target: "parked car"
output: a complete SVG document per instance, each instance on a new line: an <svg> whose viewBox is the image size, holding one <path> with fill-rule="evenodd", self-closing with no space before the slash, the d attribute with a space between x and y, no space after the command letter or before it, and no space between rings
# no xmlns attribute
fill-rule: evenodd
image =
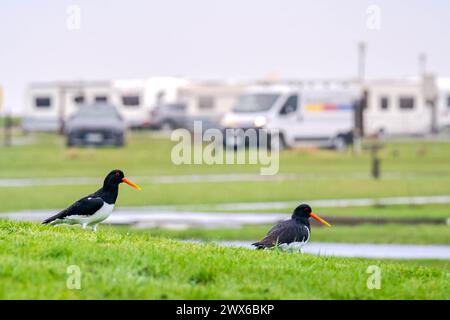
<svg viewBox="0 0 450 320"><path fill-rule="evenodd" d="M186 104L180 103L174 103L158 106L160 107L155 107L151 114L151 128L166 131L170 131L175 129L182 128L193 131L195 122L201 122L202 126L202 130L206 130L210 128L219 128L219 123L207 115L197 114L190 114L187 110Z"/></svg>
<svg viewBox="0 0 450 320"><path fill-rule="evenodd" d="M179 103L174 103L172 104L167 104L158 106L153 109L151 113L151 127L154 129L169 131L174 129L183 127L187 115L186 111L187 107L185 104Z"/></svg>
<svg viewBox="0 0 450 320"><path fill-rule="evenodd" d="M78 145L82 146L89 145L102 145L123 146L125 143L125 134L126 126L125 121L114 106L106 103L99 103L101 104L86 105L80 106L77 112L66 121L65 128L65 133L67 141L67 146L74 146Z"/></svg>

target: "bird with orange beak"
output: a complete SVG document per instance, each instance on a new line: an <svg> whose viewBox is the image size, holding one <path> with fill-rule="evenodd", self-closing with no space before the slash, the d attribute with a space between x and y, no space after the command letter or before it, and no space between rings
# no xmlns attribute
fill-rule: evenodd
<svg viewBox="0 0 450 320"><path fill-rule="evenodd" d="M265 238L260 241L253 243L252 245L259 249L271 248L275 246L284 246L294 244L299 244L301 246L305 244L310 240L311 232L311 228L309 218L313 218L326 226L331 227L329 223L312 212L312 210L310 206L306 204L301 204L293 212L291 219L281 222L271 228Z"/></svg>
<svg viewBox="0 0 450 320"><path fill-rule="evenodd" d="M84 230L88 226L92 227L92 229L95 233L98 224L106 219L110 215L114 208L118 195L119 184L125 183L136 189L141 190L139 186L127 179L122 171L117 169L110 172L105 179L102 188L91 194L77 201L72 205L53 216L43 221L43 224L50 224L54 225L59 224L80 224Z"/></svg>

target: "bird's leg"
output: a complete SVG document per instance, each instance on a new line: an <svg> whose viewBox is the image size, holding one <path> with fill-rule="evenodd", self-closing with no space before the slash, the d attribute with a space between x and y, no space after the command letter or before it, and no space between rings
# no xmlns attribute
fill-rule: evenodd
<svg viewBox="0 0 450 320"><path fill-rule="evenodd" d="M97 228L97 225L99 224L96 224L92 225L92 231L95 232L96 232Z"/></svg>
<svg viewBox="0 0 450 320"><path fill-rule="evenodd" d="M86 229L87 225L88 224L84 223L82 225L82 229Z"/></svg>
<svg viewBox="0 0 450 320"><path fill-rule="evenodd" d="M301 255L302 254L304 253L304 249L303 251L304 245L307 243L303 243L299 246L298 251Z"/></svg>

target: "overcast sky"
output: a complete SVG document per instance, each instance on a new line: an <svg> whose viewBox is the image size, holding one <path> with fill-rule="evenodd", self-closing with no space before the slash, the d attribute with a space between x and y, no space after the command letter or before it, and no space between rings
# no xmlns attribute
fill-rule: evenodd
<svg viewBox="0 0 450 320"><path fill-rule="evenodd" d="M20 112L26 84L35 81L70 80L80 79L95 80L172 75L212 78L229 77L238 78L262 78L275 71L283 78L315 78L356 76L357 43L361 40L368 42L367 77L396 77L418 74L418 56L420 52L428 52L428 68L442 76L450 76L450 1L400 0L376 1L352 0L318 0L312 1L290 0L225 0L108 1L104 0L41 1L1 0L0 8L0 82L5 92L5 106ZM80 28L74 27L73 11L67 10L72 4L81 10ZM379 20L369 8L374 5L382 11Z"/></svg>

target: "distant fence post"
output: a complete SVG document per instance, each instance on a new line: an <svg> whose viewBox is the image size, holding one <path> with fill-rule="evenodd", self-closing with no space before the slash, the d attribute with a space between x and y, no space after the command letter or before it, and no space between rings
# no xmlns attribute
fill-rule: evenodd
<svg viewBox="0 0 450 320"><path fill-rule="evenodd" d="M378 157L376 152L374 152L374 156L372 158L372 177L375 179L379 179L380 175L380 160Z"/></svg>
<svg viewBox="0 0 450 320"><path fill-rule="evenodd" d="M364 148L365 149L369 150L371 157L371 174L372 178L377 179L379 179L381 175L381 160L378 153L383 147L383 145L377 141L375 141L366 145Z"/></svg>
<svg viewBox="0 0 450 320"><path fill-rule="evenodd" d="M4 121L4 146L11 146L12 134L12 126L13 128L12 118L9 112L5 114Z"/></svg>

